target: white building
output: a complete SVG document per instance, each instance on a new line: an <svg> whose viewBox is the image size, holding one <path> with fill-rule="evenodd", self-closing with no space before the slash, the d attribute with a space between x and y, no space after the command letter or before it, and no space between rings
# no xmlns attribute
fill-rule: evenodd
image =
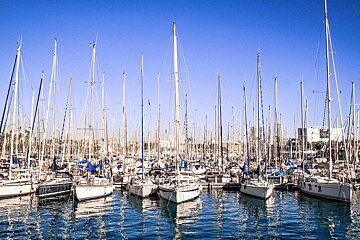
<svg viewBox="0 0 360 240"><path fill-rule="evenodd" d="M313 143L314 142L327 142L329 139L329 132L327 127L317 126L312 126L314 127L306 128L304 130L304 136L305 142ZM331 131L331 140L334 141L342 141L343 136L341 128L332 128ZM298 138L301 143L302 137L302 128L298 128Z"/></svg>

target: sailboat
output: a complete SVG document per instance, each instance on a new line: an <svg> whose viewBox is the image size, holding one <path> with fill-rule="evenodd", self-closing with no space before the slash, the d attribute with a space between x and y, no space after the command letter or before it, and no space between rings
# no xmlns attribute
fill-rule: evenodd
<svg viewBox="0 0 360 240"><path fill-rule="evenodd" d="M330 76L329 44L329 27L327 11L327 2L328 1L324 0L324 7L325 29L326 51L326 62L327 84L327 94L326 94L328 126L329 146L329 160L328 158L329 166L328 177L324 177L308 175L303 175L301 179L299 179L299 188L301 192L315 196L330 199L346 202L351 202L352 196L352 185L348 183L337 180L332 177L332 156L331 135L332 137L331 128L331 93L330 89L331 85ZM304 152L304 146L303 149Z"/></svg>
<svg viewBox="0 0 360 240"><path fill-rule="evenodd" d="M176 170L175 175L167 177L164 182L159 185L159 193L161 197L169 201L176 203L180 203L188 201L197 198L200 194L200 186L196 179L191 172L187 171L180 171L179 163L180 153L180 109L178 87L178 64L177 53L178 55L177 45L176 24L174 21L173 26L173 62L174 66L175 104L175 146L176 152L175 156L176 160Z"/></svg>
<svg viewBox="0 0 360 240"><path fill-rule="evenodd" d="M19 45L18 43L17 51L9 85L8 94L10 93L11 85L13 85L13 102L11 134L10 151L10 155L8 168L8 172L4 172L0 174L0 198L8 197L12 197L16 196L29 194L35 191L35 185L33 180L31 174L24 170L20 169L14 169L13 165L16 161L17 157L14 153L14 141L16 129L15 129L17 120L16 116L18 104L19 80L19 72L21 56L21 48L22 44L20 39ZM4 115L7 111L9 113L10 106L8 106L8 101L6 103L2 120L4 119ZM6 138L7 131L5 131L3 146L6 146ZM15 80L13 83L14 72L15 74ZM5 122L5 129L7 129ZM3 124L3 121L0 123Z"/></svg>
<svg viewBox="0 0 360 240"><path fill-rule="evenodd" d="M91 43L92 48L92 52L91 89L90 120L89 127L90 125L89 134L89 148L88 158L89 158L87 162L88 166L88 171L87 176L81 178L77 183L75 187L75 196L78 201L82 201L99 198L112 194L114 188L112 180L109 179L103 176L89 175L91 171L99 165L92 165L93 149L93 121L92 117L93 111L93 100L92 98L94 93L95 77L95 72L96 50L96 41Z"/></svg>
<svg viewBox="0 0 360 240"><path fill-rule="evenodd" d="M141 138L141 146L142 168L142 173L141 178L137 177L133 178L128 185L129 191L132 194L139 197L144 198L149 196L152 194L156 193L156 186L149 177L145 177L144 160L144 112L143 93L144 81L143 60L143 54L141 54L141 108L141 133L142 131Z"/></svg>
<svg viewBox="0 0 360 240"><path fill-rule="evenodd" d="M257 154L258 178L250 178L249 174L250 164L250 154L248 134L247 125L246 102L246 95L245 86L243 86L244 98L245 123L246 127L247 157L247 170L244 176L243 181L240 187L240 192L251 196L263 199L268 199L271 195L273 191L274 186L265 179L261 178L260 157L260 140L261 136L260 131L260 111L261 107L260 100L261 89L260 74L260 52L258 52L257 57L257 62L258 96L258 124L257 128L258 132L257 141Z"/></svg>
<svg viewBox="0 0 360 240"><path fill-rule="evenodd" d="M70 193L72 190L73 177L70 173L63 171L57 171L57 165L56 160L55 151L53 148L53 167L52 171L46 173L45 179L41 179L39 183L38 187L35 194L39 197L47 197L54 196L62 194ZM49 93L48 100L48 106L46 114L46 119L44 136L41 156L40 157L40 176L42 171L42 164L45 153L46 139L46 135L48 123L48 118L50 107L51 95L53 84L54 86L54 94L56 89L56 79L57 69L56 71L57 63L57 41L55 38L54 47L54 53L52 71L51 76ZM55 122L55 113L53 116L53 121ZM54 103L54 105L54 111L57 111ZM53 99L55 103L55 93ZM54 123L53 128L56 128ZM53 145L54 149L55 147L54 143Z"/></svg>

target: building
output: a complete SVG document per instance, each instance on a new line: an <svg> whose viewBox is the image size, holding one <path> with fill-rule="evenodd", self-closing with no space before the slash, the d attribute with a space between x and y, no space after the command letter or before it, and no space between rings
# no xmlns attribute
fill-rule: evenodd
<svg viewBox="0 0 360 240"><path fill-rule="evenodd" d="M309 128L304 128L304 138L305 142L311 143L316 142L327 142L329 139L329 134L328 127L318 126L314 126ZM331 131L331 140L336 142L337 141L341 142L343 138L342 129L340 128L332 128ZM302 128L298 128L298 137L300 144L302 140Z"/></svg>

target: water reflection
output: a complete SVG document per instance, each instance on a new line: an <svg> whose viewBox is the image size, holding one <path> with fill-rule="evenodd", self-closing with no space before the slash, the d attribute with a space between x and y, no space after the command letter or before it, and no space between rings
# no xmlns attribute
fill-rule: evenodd
<svg viewBox="0 0 360 240"><path fill-rule="evenodd" d="M35 197L36 201L37 212L36 210L37 220L36 231L38 236L46 238L68 238L70 237L68 229L72 227L72 212L67 209L71 209L72 201L72 195L70 194L54 197L41 199Z"/></svg>
<svg viewBox="0 0 360 240"><path fill-rule="evenodd" d="M129 204L139 210L142 215L144 215L146 212L151 210L151 207L156 205L156 201L159 199L155 197L147 198L140 198L129 194L128 201Z"/></svg>
<svg viewBox="0 0 360 240"><path fill-rule="evenodd" d="M202 207L201 203L200 198L195 199L190 201L178 204L173 203L161 198L159 201L160 209L164 211L166 215L170 216L171 219L174 224L174 238L178 239L182 237L182 234L195 234L196 222L199 218L199 213ZM194 230L190 227L195 227Z"/></svg>
<svg viewBox="0 0 360 240"><path fill-rule="evenodd" d="M346 203L331 200L321 199L316 198L304 195L300 195L298 199L298 203L301 209L299 214L307 221L304 224L304 233L310 236L319 236L319 232L325 238L344 238L348 234L343 232L350 227L352 221L351 218L351 205ZM311 224L317 222L320 224Z"/></svg>
<svg viewBox="0 0 360 240"><path fill-rule="evenodd" d="M359 201L354 201L351 205L339 202L320 199L306 196L297 192L274 192L273 196L266 201L242 195L238 192L215 191L201 193L200 198L180 204L174 204L163 199L154 198L150 199L141 199L131 196L126 192L116 192L111 196L101 199L73 204L72 196L64 196L60 198L41 200L34 196L27 196L0 200L0 239L142 239L147 238L170 239L174 238L189 239L303 239L359 239L360 225L360 208ZM359 193L355 199L359 199Z"/></svg>
<svg viewBox="0 0 360 240"><path fill-rule="evenodd" d="M18 235L25 238L29 236L28 235L29 231L24 231L22 228L27 225L29 221L28 216L33 206L32 198L31 195L26 195L26 196L10 198L8 199L0 199L0 239L5 239L9 238L11 239L17 237Z"/></svg>
<svg viewBox="0 0 360 240"><path fill-rule="evenodd" d="M265 231L269 233L271 224L275 221L274 216L272 215L275 203L274 197L270 197L269 199L265 200L252 197L244 194L240 194L239 201L239 208L241 216L240 218L239 231L245 234L240 237L253 238L262 238Z"/></svg>
<svg viewBox="0 0 360 240"><path fill-rule="evenodd" d="M111 204L114 199L114 195L111 195L106 197L92 200L88 201L80 202L75 201L74 203L74 207L75 213L76 218L87 218L91 217L102 216L108 212L111 211L112 206Z"/></svg>
<svg viewBox="0 0 360 240"><path fill-rule="evenodd" d="M113 220L110 220L111 216L114 212L114 204L115 196L111 195L106 197L98 199L82 202L75 202L74 207L74 212L76 220L76 227L82 229L77 236L77 238L92 239L103 239L107 237L107 233L106 228L113 223Z"/></svg>

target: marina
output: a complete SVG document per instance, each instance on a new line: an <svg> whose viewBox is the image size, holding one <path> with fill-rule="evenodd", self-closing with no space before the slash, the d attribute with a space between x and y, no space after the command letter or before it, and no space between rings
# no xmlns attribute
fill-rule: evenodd
<svg viewBox="0 0 360 240"><path fill-rule="evenodd" d="M28 44L21 34L9 58L7 54L0 57L0 61L6 60L12 64L0 64L0 76L5 65L10 76L2 80L0 111L0 239L360 239L360 109L357 100L357 80L345 81L337 74L337 65L343 72L352 72L341 63L349 63L341 51L347 48L341 45L339 61L333 44L348 36L342 35L337 23L341 9L334 0L323 0L308 5L297 2L298 6L314 18L302 19L313 32L313 22L321 24L314 73L314 85L309 82L309 69L298 79L299 71L292 67L276 68L272 61L282 48L274 50L261 40L265 47L241 47L241 54L237 53L231 60L245 66L243 79L229 66L234 66L229 62L216 73L207 74L208 69L218 69L210 64L204 68L197 64L214 61L214 51L202 50L194 39L199 39L192 25L174 20L154 32L146 32L151 24L146 23L136 38L134 45L114 43L106 33L95 35L87 48L82 48L69 58L69 42L59 36L52 39L52 46L46 45L38 62L28 61L28 53L38 56L31 48L36 43ZM133 62L121 56L124 66L121 70L116 62L118 45L126 48ZM223 6L230 14L233 3L240 10L243 3L232 1L221 4L216 1L205 7ZM309 57L302 59L283 59L281 64L292 62L296 66L309 61ZM225 38L217 38L222 41L221 53L229 57ZM190 68L201 69L204 73L190 77ZM269 76L269 71L285 73L285 77ZM161 31L170 33L167 49L165 37ZM240 31L234 28L235 36L227 35L229 43ZM80 31L84 34L93 29L108 29L104 26ZM216 46L209 39L202 47ZM307 43L312 49L316 42L311 38ZM135 21L120 26L134 26L140 23ZM360 6L353 4L348 10L356 11ZM292 16L304 17L291 8ZM141 42L145 39L152 42L156 34L156 44ZM28 80L28 71L37 71L37 79L32 72ZM48 66L38 70L36 66L41 63ZM197 58L201 51L205 56L202 61ZM301 51L316 52L305 46ZM245 50L253 53L244 59ZM110 67L110 75L101 67ZM187 61L188 55L198 62ZM109 7L95 1L110 12ZM134 28L126 34L140 31ZM88 60L78 60L86 56ZM127 1L124 6L131 7Z"/></svg>

